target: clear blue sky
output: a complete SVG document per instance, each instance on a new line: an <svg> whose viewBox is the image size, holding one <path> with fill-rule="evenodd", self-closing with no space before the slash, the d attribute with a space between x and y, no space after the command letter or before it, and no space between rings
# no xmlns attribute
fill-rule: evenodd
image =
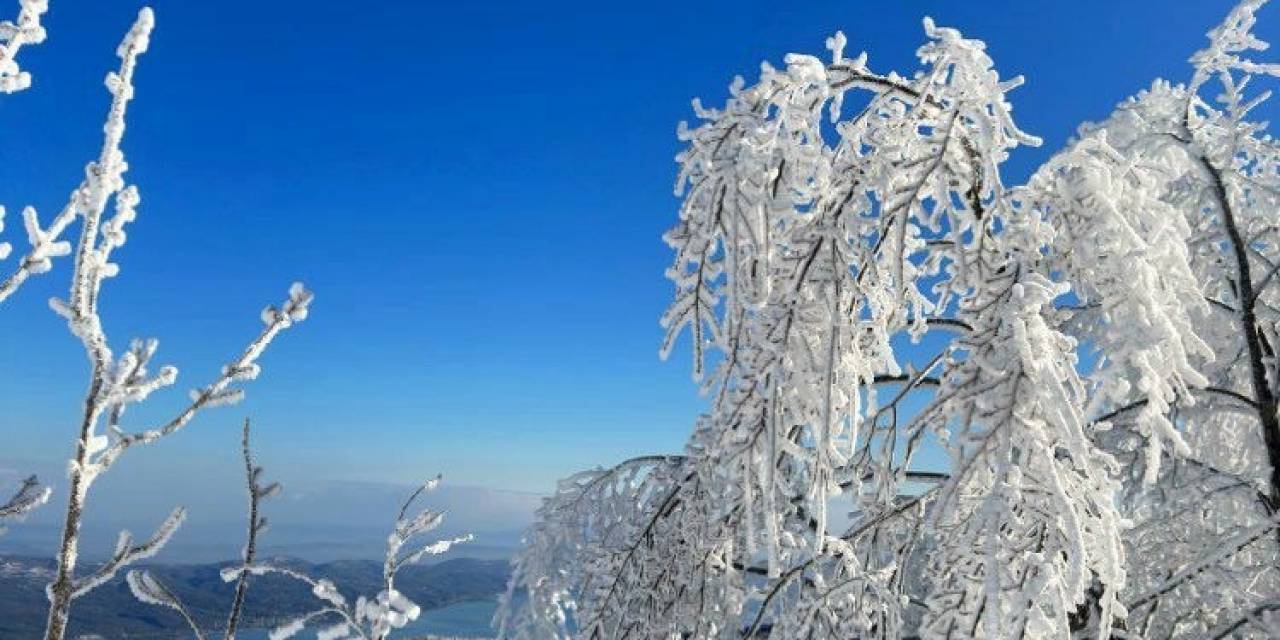
<svg viewBox="0 0 1280 640"><path fill-rule="evenodd" d="M135 428L176 409L187 389L205 382L257 329L261 305L278 301L293 278L305 280L318 294L311 319L272 348L245 405L206 413L182 435L159 446L130 452L102 490L119 495L158 474L193 496L234 477L238 419L255 416L260 450L276 475L295 485L319 479L404 482L440 470L458 484L547 492L558 476L639 453L679 450L700 407L683 352L664 365L657 360L658 319L670 294L661 232L674 220L675 127L695 95L717 103L735 73L754 77L760 61L795 51L822 54L824 38L839 27L877 70L912 71L924 14L986 40L1002 74L1029 78L1013 96L1021 128L1046 138L1046 149L1019 152L1010 164L1010 181L1020 180L1084 120L1104 117L1115 103L1160 76L1184 80L1187 58L1229 7L1229 0L1036 2L859 0L776 2L452 2L222 1L160 0L152 48L141 64L125 148L144 203L119 258L123 269L104 294L105 321L118 348L136 334L161 338L161 360L180 365L180 386L126 421ZM106 96L100 79L114 65L113 48L140 5L132 0L53 0L47 43L23 52L36 86L23 94L0 97L0 200L12 211L7 240L22 240L16 211L26 203L51 216L98 146ZM66 262L1 309L0 468L59 471L68 455L85 374L81 349L44 305L66 282ZM1280 7L1264 11L1263 36L1277 34Z"/></svg>

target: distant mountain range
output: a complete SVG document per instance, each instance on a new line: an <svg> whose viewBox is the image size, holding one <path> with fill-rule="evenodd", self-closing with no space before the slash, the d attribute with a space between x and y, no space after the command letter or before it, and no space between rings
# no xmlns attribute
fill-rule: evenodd
<svg viewBox="0 0 1280 640"><path fill-rule="evenodd" d="M243 487L235 486L209 487L209 482L180 475L142 488L126 483L97 486L91 513L82 530L81 558L102 561L112 552L120 529L146 537L177 504L189 507L186 523L162 553L164 562L198 563L215 562L238 555L243 545L245 523ZM303 558L314 563L354 558L381 559L390 525L403 500L416 487L385 483L346 481L286 484L283 494L263 504L264 513L272 526L259 542L261 553ZM530 493L445 484L427 496L422 505L448 513L442 527L433 533L440 539L470 533L476 538L449 555L495 559L512 555L543 496ZM0 555L53 556L61 534L65 483L52 482L55 494L50 503L0 536ZM0 459L0 494L16 486L6 478ZM60 478L52 469L40 477Z"/></svg>
<svg viewBox="0 0 1280 640"><path fill-rule="evenodd" d="M121 577L75 602L70 628L69 638L92 634L106 638L186 638L185 626L176 612L136 602ZM426 610L466 601L491 600L504 589L510 568L507 561L457 558L430 565L407 567L398 574L396 587ZM45 624L44 589L55 567L50 559L0 555L0 639L38 638ZM183 600L204 630L223 629L233 587L218 576L223 564L143 564ZM303 584L277 576L255 577L247 596L244 628L267 627L316 608L317 601ZM349 560L315 563L293 558L276 558L273 562L299 569L316 578L330 578L348 598L375 594L380 589L381 563L370 560Z"/></svg>
<svg viewBox="0 0 1280 640"><path fill-rule="evenodd" d="M198 563L215 562L238 555L244 543L245 509L242 486L211 487L204 481L179 475L141 488L127 484L105 485L95 496L92 511L82 530L81 558L101 561L110 555L120 530L128 530L145 538L176 505L189 506L187 522L163 551L164 562ZM283 493L262 506L272 526L258 542L262 554L291 556L317 562L356 558L379 559L384 555L389 526L404 499L415 487L386 483L346 481L330 481L286 487ZM530 493L445 484L427 496L422 505L448 514L441 528L433 533L438 539L473 533L475 540L450 553L450 557L507 558L519 547L523 531L530 523L543 496ZM62 525L65 483L55 482L52 502L0 536L0 555L51 556L56 552ZM0 467L0 493L13 488ZM51 470L41 477L61 477Z"/></svg>

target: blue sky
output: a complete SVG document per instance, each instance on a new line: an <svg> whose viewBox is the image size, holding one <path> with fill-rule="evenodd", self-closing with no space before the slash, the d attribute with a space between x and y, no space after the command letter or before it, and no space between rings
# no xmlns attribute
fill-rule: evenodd
<svg viewBox="0 0 1280 640"><path fill-rule="evenodd" d="M1021 128L1046 139L1046 148L1017 152L1007 181L1017 182L1067 138L1080 121L1104 117L1118 101L1159 77L1186 78L1185 61L1230 6L1226 0L1068 2L855 0L790 2L352 2L284 0L256 3L157 1L157 30L139 71L125 148L144 202L119 257L123 271L104 293L104 321L118 348L136 335L161 338L161 360L181 367L179 386L126 423L143 427L178 408L186 389L204 383L258 328L257 312L300 278L318 293L311 319L273 346L243 406L206 413L181 436L130 454L99 487L109 504L140 490L191 503L235 481L239 419L254 416L261 457L288 486L342 481L405 482L440 471L457 484L544 492L568 472L642 453L679 450L700 407L683 352L658 362L659 317L670 295L661 232L674 221L675 129L695 95L718 103L735 73L753 77L760 63L794 51L822 54L824 37L843 28L851 53L867 49L873 69L912 72L924 14L986 41L1003 75L1025 74L1029 82L1012 95ZM14 213L28 203L51 216L97 149L107 97L100 79L114 64L113 49L139 6L136 2L54 0L47 43L23 52L36 83L29 92L0 98L5 137L0 152L0 201ZM60 481L84 384L84 356L44 301L66 287L66 262L0 309L1 470L36 469ZM6 239L22 240L15 214ZM1263 37L1278 12L1264 11Z"/></svg>

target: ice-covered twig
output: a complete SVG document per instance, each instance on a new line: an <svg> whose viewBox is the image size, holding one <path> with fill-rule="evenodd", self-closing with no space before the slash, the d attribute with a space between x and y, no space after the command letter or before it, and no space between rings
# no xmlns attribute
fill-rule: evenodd
<svg viewBox="0 0 1280 640"><path fill-rule="evenodd" d="M445 513L424 509L411 518L408 516L409 510L420 496L435 489L441 480L441 476L437 476L423 483L402 505L392 534L388 538L388 549L384 569L384 577L387 581L386 587L390 589L394 574L404 566L412 565L428 555L437 555L445 552L455 544L471 540L469 535L446 540L436 541L423 545L418 549L401 554L402 549L416 537L435 529L444 521Z"/></svg>
<svg viewBox="0 0 1280 640"><path fill-rule="evenodd" d="M110 559L90 575L73 582L72 598L78 598L109 581L121 570L141 560L152 557L164 547L185 520L186 512L184 508L178 507L165 519L148 540L135 545L131 533L123 530L119 535L116 547Z"/></svg>
<svg viewBox="0 0 1280 640"><path fill-rule="evenodd" d="M40 484L36 476L32 475L24 479L18 490L7 502L0 506L0 521L12 518L20 518L47 502L51 493L51 488ZM0 525L0 534L4 529Z"/></svg>
<svg viewBox="0 0 1280 640"><path fill-rule="evenodd" d="M41 19L48 9L48 0L20 0L20 8L16 20L0 22L0 93L14 93L28 88L32 82L29 72L22 70L17 61L17 56L22 47L29 44L38 44L44 41L47 34L41 23Z"/></svg>
<svg viewBox="0 0 1280 640"><path fill-rule="evenodd" d="M1270 45L1256 37L1252 31L1257 21L1256 13L1266 4L1267 0L1244 0L1236 5L1224 21L1208 33L1210 45L1189 58L1196 71L1191 84L1192 93L1210 78L1235 71L1247 74L1260 74L1280 76L1280 64L1258 62L1246 56L1250 51L1266 51Z"/></svg>
<svg viewBox="0 0 1280 640"><path fill-rule="evenodd" d="M74 266L68 300L50 300L51 307L66 319L71 330L83 343L91 363L96 368L107 369L111 362L111 355L98 313L97 306L103 280L118 274L118 267L110 262L111 253L125 243L124 226L135 218L139 196L135 187L125 188L124 177L127 166L120 144L124 134L127 105L134 95L133 76L139 56L148 48L155 17L149 8L144 8L116 51L121 61L119 71L107 75L106 85L113 98L104 128L104 144L98 160L87 165L85 180L73 196L74 209L81 219L80 235L74 253ZM113 196L115 200L116 215L109 220L102 220L108 202Z"/></svg>
<svg viewBox="0 0 1280 640"><path fill-rule="evenodd" d="M23 218L30 247L29 251L19 259L18 266L12 274L0 282L0 303L4 302L31 276L48 272L52 267L52 259L68 255L72 249L69 243L58 239L66 228L75 218L73 205L68 204L54 220L48 228L40 228L35 209L31 206L23 209ZM9 243L0 243L0 259L7 258L11 250ZM4 210L0 207L0 230L3 230Z"/></svg>
<svg viewBox="0 0 1280 640"><path fill-rule="evenodd" d="M188 610L178 597L162 583L145 570L130 570L126 575L126 581L133 596L140 601L144 603L170 608L178 612L192 631L197 640L204 640L204 635Z"/></svg>
<svg viewBox="0 0 1280 640"><path fill-rule="evenodd" d="M260 515L260 502L279 493L281 486L274 482L264 485L261 479L263 468L255 464L250 446L250 420L246 418L243 425L242 448L249 500L248 507L247 539L242 554L242 567L250 567L255 563L258 537L267 528L267 519ZM242 570L239 574L226 628L225 639L230 640L234 638L242 612L244 600L251 572Z"/></svg>

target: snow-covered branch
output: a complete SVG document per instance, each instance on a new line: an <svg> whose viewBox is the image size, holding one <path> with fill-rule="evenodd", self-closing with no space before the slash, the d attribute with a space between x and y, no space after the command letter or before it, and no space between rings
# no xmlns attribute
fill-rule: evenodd
<svg viewBox="0 0 1280 640"><path fill-rule="evenodd" d="M118 538L116 547L110 559L88 576L76 579L72 584L71 598L79 598L113 579L119 571L139 561L153 557L165 546L185 520L186 510L178 506L162 523L148 540L135 545L131 534L127 531L122 531Z"/></svg>

